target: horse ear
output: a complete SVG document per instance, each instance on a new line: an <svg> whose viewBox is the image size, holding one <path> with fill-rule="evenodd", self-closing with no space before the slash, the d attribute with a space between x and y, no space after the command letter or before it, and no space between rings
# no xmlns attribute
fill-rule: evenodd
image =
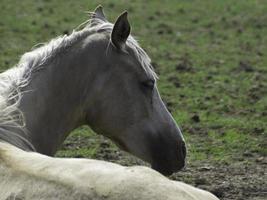
<svg viewBox="0 0 267 200"><path fill-rule="evenodd" d="M105 22L107 22L107 20L104 13L103 8L101 5L98 5L94 11L93 16L92 14L92 18L93 22L94 20L96 21L100 19L101 20Z"/></svg>
<svg viewBox="0 0 267 200"><path fill-rule="evenodd" d="M122 50L124 50L125 46L125 44L130 33L131 29L129 22L127 18L128 13L125 11L118 17L114 25L111 36L111 40L114 46L119 49Z"/></svg>

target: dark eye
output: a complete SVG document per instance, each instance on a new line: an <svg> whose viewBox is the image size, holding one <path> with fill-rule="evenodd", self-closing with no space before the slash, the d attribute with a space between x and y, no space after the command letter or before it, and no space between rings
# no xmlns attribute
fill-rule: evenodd
<svg viewBox="0 0 267 200"><path fill-rule="evenodd" d="M154 89L155 81L153 80L145 80L147 81L143 81L142 84L143 87L148 89L153 90Z"/></svg>

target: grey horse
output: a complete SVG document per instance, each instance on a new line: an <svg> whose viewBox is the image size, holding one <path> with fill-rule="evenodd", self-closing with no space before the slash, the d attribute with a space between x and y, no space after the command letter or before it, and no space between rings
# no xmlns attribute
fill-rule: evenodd
<svg viewBox="0 0 267 200"><path fill-rule="evenodd" d="M156 85L157 76L153 70L149 57L130 34L131 28L127 18L127 12L122 13L117 19L114 25L107 20L100 5L81 30L74 31L72 34L59 37L40 47L23 55L17 66L10 69L0 75L0 103L2 108L0 112L0 139L27 151L32 151L51 156L55 153L72 130L84 124L88 125L97 133L108 137L124 150L150 163L154 169L165 175L169 175L183 168L185 164L186 148L183 136L175 121L164 105Z"/></svg>

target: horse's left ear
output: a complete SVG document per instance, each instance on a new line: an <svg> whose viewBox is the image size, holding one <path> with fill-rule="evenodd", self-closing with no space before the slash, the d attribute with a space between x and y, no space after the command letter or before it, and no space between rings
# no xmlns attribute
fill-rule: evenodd
<svg viewBox="0 0 267 200"><path fill-rule="evenodd" d="M131 29L129 22L127 18L128 13L125 11L118 17L114 25L111 36L111 40L114 46L119 49L121 50L125 50L125 45L128 37L130 33Z"/></svg>

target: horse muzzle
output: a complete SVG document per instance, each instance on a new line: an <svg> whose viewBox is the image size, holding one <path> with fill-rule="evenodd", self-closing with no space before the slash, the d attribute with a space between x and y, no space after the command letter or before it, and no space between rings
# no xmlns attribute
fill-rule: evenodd
<svg viewBox="0 0 267 200"><path fill-rule="evenodd" d="M153 161L152 164L152 168L157 171L166 176L168 176L183 169L185 167L186 163L186 146L184 141L180 141L178 145L179 148L178 151L174 152L174 155L176 156L172 156L171 157L172 153L168 154L160 154L164 156L157 157L158 159Z"/></svg>

